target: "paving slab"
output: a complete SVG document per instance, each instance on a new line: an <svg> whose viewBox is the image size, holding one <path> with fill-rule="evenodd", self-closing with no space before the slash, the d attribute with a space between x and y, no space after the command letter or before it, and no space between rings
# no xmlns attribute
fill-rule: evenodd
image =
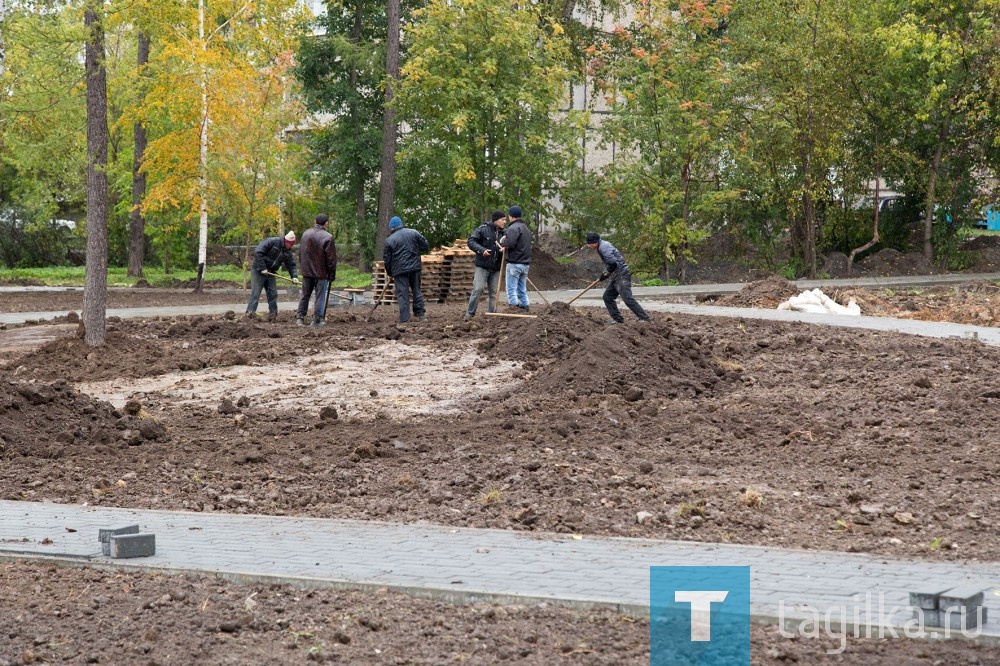
<svg viewBox="0 0 1000 666"><path fill-rule="evenodd" d="M38 559L167 573L196 572L251 583L288 583L299 586L362 589L387 588L415 595L456 601L545 602L580 608L607 608L639 616L649 615L649 566L751 566L752 612L756 620L795 626L804 620L829 618L849 626L902 628L913 616L908 604L910 591L971 586L984 590L988 617L979 638L1000 640L1000 563L971 563L898 560L869 555L806 551L738 545L449 527L436 525L254 515L120 509L67 504L0 501L0 558ZM99 529L136 524L143 533L156 535L156 555L126 562L102 556L97 539Z"/></svg>

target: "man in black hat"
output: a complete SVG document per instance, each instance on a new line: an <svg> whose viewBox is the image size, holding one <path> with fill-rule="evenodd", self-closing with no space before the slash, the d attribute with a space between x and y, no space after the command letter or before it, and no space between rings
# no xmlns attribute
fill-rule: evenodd
<svg viewBox="0 0 1000 666"><path fill-rule="evenodd" d="M602 240L596 232L589 232L586 236L586 243L589 248L597 251L606 268L600 279L602 280L611 279L604 293L603 299L611 318L610 324L623 324L624 319L617 306L616 299L620 295L626 306L642 321L649 321L649 316L635 299L632 294L632 290L630 269L620 251L608 241Z"/></svg>
<svg viewBox="0 0 1000 666"><path fill-rule="evenodd" d="M510 223L503 241L506 255L506 264L505 279L509 307L528 312L529 306L527 291L527 279L531 261L532 242L530 230L522 219L522 208L516 205L510 207L508 211Z"/></svg>
<svg viewBox="0 0 1000 666"><path fill-rule="evenodd" d="M495 312L495 300L499 283L502 254L501 242L505 235L506 215L501 211L494 211L491 216L491 220L478 226L467 241L468 248L475 252L474 264L475 268L472 290L464 320L469 321L476 313L479 301L484 290L488 290L488 312Z"/></svg>

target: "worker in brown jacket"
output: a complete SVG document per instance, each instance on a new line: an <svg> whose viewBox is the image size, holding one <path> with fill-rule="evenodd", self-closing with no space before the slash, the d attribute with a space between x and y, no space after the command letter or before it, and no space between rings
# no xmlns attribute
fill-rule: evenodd
<svg viewBox="0 0 1000 666"><path fill-rule="evenodd" d="M333 237L326 229L328 216L320 213L315 219L315 226L303 233L300 248L300 271L303 286L302 293L298 306L296 324L304 325L310 298L315 290L315 305L312 325L318 327L327 325L324 320L330 283L336 278L337 257L335 243Z"/></svg>

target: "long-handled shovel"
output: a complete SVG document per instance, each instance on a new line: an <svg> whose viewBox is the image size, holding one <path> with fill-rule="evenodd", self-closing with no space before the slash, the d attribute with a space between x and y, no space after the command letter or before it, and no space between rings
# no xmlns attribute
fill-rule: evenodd
<svg viewBox="0 0 1000 666"><path fill-rule="evenodd" d="M294 284L299 284L295 279L289 278L283 276L278 274L266 271L262 271L263 274L270 276L293 283Z"/></svg>
<svg viewBox="0 0 1000 666"><path fill-rule="evenodd" d="M388 288L389 284L389 277L390 276L386 275L386 281L383 287L372 308L364 321L370 322L377 308L380 304Z"/></svg>
<svg viewBox="0 0 1000 666"><path fill-rule="evenodd" d="M534 284L529 277L527 280L528 285L535 291L547 306L551 305L549 302L538 288Z"/></svg>
<svg viewBox="0 0 1000 666"><path fill-rule="evenodd" d="M329 299L332 287L332 280L328 279L328 287L327 287L323 310L322 321L326 322L326 317L329 306Z"/></svg>
<svg viewBox="0 0 1000 666"><path fill-rule="evenodd" d="M591 283L584 289L570 300L567 302L567 306L571 304L600 282L601 281L600 277Z"/></svg>

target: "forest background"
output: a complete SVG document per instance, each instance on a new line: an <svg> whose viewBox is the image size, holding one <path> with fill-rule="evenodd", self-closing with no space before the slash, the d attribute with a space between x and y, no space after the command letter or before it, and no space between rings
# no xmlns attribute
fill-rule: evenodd
<svg viewBox="0 0 1000 666"><path fill-rule="evenodd" d="M1000 0L848 0L618 1L543 0L521 6L480 0L349 0L320 3L318 18L299 0L0 0L0 263L10 267L65 264L98 218L106 225L106 261L141 276L143 265L204 268L211 245L251 247L265 236L309 227L316 212L330 212L338 243L365 269L378 256L387 218L397 214L438 245L464 236L495 209L520 204L533 224L559 229L576 244L589 229L611 237L640 273L680 280L702 243L715 240L788 277L816 276L818 257L835 250L855 256L884 247L916 249L943 266L960 269L956 241L962 229L982 223L996 198L1000 111ZM584 158L594 150L615 156L605 165ZM883 187L902 195L882 207ZM91 95L104 76L104 100Z"/></svg>

